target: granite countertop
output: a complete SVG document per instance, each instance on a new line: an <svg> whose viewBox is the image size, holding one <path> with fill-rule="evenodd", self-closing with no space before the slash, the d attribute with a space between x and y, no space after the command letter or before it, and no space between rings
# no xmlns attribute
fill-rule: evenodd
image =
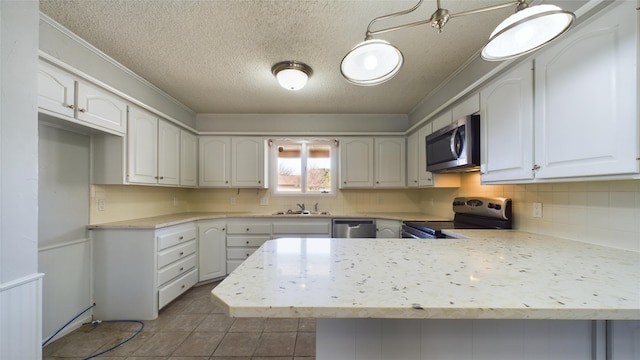
<svg viewBox="0 0 640 360"><path fill-rule="evenodd" d="M409 240L405 239L316 239L287 238L268 241L212 291L213 299L235 317L389 318L444 319L640 319L640 253L512 230L456 230L448 232L466 239Z"/></svg>
<svg viewBox="0 0 640 360"><path fill-rule="evenodd" d="M272 213L256 213L248 212L242 213L224 212L188 212L182 213L112 222L88 225L88 229L92 230L97 229L155 229L200 220L227 218L271 218L278 219L283 218L294 219L317 218L378 218L405 221L433 221L450 220L445 218L419 213L351 213L347 214L343 213L313 214L306 215L292 214L277 215Z"/></svg>

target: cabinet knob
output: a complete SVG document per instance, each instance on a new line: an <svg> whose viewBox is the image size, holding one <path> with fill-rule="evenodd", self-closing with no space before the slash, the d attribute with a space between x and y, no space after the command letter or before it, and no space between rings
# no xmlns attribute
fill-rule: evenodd
<svg viewBox="0 0 640 360"><path fill-rule="evenodd" d="M226 180L225 183L228 183L230 181Z"/></svg>
<svg viewBox="0 0 640 360"><path fill-rule="evenodd" d="M184 238L184 236L180 236L179 239L179 240L183 240Z"/></svg>
<svg viewBox="0 0 640 360"><path fill-rule="evenodd" d="M180 271L183 271L185 269L182 267L181 266Z"/></svg>
<svg viewBox="0 0 640 360"><path fill-rule="evenodd" d="M73 105L69 105L65 104L65 106L71 109L75 109L75 106Z"/></svg>
<svg viewBox="0 0 640 360"><path fill-rule="evenodd" d="M181 252L180 251L179 256L182 256L184 253L185 252Z"/></svg>
<svg viewBox="0 0 640 360"><path fill-rule="evenodd" d="M247 244L251 243L247 240L246 243Z"/></svg>
<svg viewBox="0 0 640 360"><path fill-rule="evenodd" d="M182 285L181 288L184 289L185 287L185 285Z"/></svg>
<svg viewBox="0 0 640 360"><path fill-rule="evenodd" d="M164 177L162 176L160 176L159 179L164 179Z"/></svg>
<svg viewBox="0 0 640 360"><path fill-rule="evenodd" d="M246 228L247 233L249 230L250 232L250 228Z"/></svg>
<svg viewBox="0 0 640 360"><path fill-rule="evenodd" d="M225 231L225 228L222 228L222 231Z"/></svg>
<svg viewBox="0 0 640 360"><path fill-rule="evenodd" d="M259 184L262 182L259 180L258 183Z"/></svg>
<svg viewBox="0 0 640 360"><path fill-rule="evenodd" d="M85 113L86 111L86 109L81 108L77 110L80 112Z"/></svg>
<svg viewBox="0 0 640 360"><path fill-rule="evenodd" d="M379 184L379 181L376 181L376 184Z"/></svg>
<svg viewBox="0 0 640 360"><path fill-rule="evenodd" d="M344 184L347 184L347 181L344 181Z"/></svg>
<svg viewBox="0 0 640 360"><path fill-rule="evenodd" d="M251 255L247 253L246 256L247 258Z"/></svg>

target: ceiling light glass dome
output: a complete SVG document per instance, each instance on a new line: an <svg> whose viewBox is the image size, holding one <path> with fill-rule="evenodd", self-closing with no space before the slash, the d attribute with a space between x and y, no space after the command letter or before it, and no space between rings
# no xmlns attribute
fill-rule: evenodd
<svg viewBox="0 0 640 360"><path fill-rule="evenodd" d="M397 74L402 66L403 62L403 55L398 49L384 40L374 39L369 39L355 46L343 59L341 63L341 72L346 80L354 84L363 86L376 85L389 80Z"/></svg>

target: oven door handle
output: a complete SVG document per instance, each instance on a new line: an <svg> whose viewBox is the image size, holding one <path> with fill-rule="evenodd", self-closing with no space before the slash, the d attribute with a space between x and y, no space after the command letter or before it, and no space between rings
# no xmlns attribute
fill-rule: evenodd
<svg viewBox="0 0 640 360"><path fill-rule="evenodd" d="M402 231L402 238L410 238L415 239L419 239L421 238L413 234L406 231Z"/></svg>

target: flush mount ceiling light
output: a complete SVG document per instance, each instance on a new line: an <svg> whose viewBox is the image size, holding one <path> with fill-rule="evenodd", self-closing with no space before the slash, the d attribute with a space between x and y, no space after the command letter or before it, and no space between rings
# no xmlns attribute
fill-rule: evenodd
<svg viewBox="0 0 640 360"><path fill-rule="evenodd" d="M534 51L542 47L568 30L575 20L575 14L565 11L554 5L540 5L529 7L526 0L517 0L502 4L451 14L447 10L440 7L440 0L437 0L437 9L428 19L378 30L371 31L373 23L413 12L422 4L423 0L419 0L417 4L410 9L374 18L368 25L365 37L365 41L355 46L343 59L341 65L341 72L346 80L356 85L367 86L380 84L393 78L399 71L403 63L403 55L396 47L383 40L374 39L373 36L424 24L429 24L440 33L451 18L475 14L499 9L511 6L516 6L516 13L504 20L492 33L488 42L483 48L481 54L482 58L488 61L499 61L514 58Z"/></svg>
<svg viewBox="0 0 640 360"><path fill-rule="evenodd" d="M287 90L298 90L304 87L312 73L312 69L307 65L303 63L295 61L283 61L272 66L272 72L276 77L280 85Z"/></svg>

